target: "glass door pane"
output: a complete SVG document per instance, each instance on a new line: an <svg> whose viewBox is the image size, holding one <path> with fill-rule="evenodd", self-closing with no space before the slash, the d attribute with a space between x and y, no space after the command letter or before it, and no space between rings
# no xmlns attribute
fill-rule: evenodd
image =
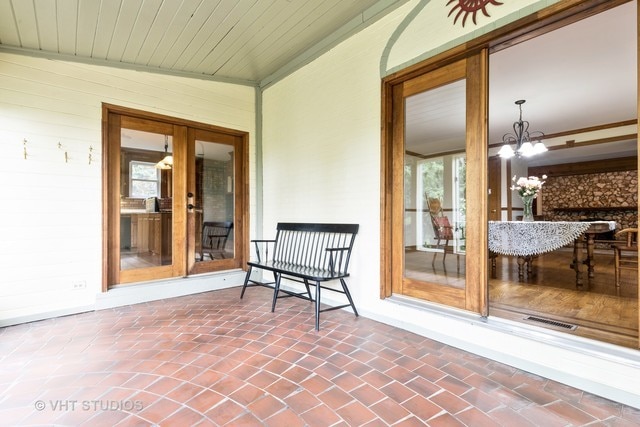
<svg viewBox="0 0 640 427"><path fill-rule="evenodd" d="M638 348L639 292L637 264L630 270L621 269L614 248L619 245L626 246L625 235L616 232L638 228L637 53L637 2L628 2L586 18L544 33L494 52L490 55L489 130L492 156L499 156L506 141L514 150L518 145L502 135L514 133L514 121L527 121L530 142L535 142L538 135L549 151L530 155L522 151L509 158L499 157L494 172L504 191L491 194L497 199L495 209L502 213L489 223L489 237L493 244L492 267L488 272L490 315L633 348ZM514 181L534 176L544 182L533 202L534 222L522 223L524 202ZM513 63L533 55L537 60L519 72L517 81L513 79ZM518 228L517 236L502 241L502 236ZM637 248L632 246L629 253L637 263ZM529 240L515 238L524 235L532 236ZM607 34L607 43L602 43L602 34ZM575 70L580 70L580 79L576 79ZM593 61L605 57L607 61Z"/></svg>
<svg viewBox="0 0 640 427"><path fill-rule="evenodd" d="M405 138L404 195L405 205L404 228L404 278L412 281L415 287L422 286L417 282L427 282L457 289L465 289L465 254L466 164L465 148L466 140L465 115L466 84L464 79L455 82L409 96L405 100Z"/></svg>
<svg viewBox="0 0 640 427"><path fill-rule="evenodd" d="M196 262L230 259L234 258L234 196L235 192L234 171L234 147L231 145L195 139L195 178L195 211L196 225L195 230Z"/></svg>
<svg viewBox="0 0 640 427"><path fill-rule="evenodd" d="M121 271L169 265L172 263L172 214L173 210L172 191L172 136L137 130L123 128L121 132L120 167L120 265Z"/></svg>
<svg viewBox="0 0 640 427"><path fill-rule="evenodd" d="M243 145L243 137L225 133L199 129L188 132L188 152L190 168L188 172L187 214L188 232L188 271L190 275L242 267L243 216L241 207L243 203L242 184L243 180L242 165L244 156Z"/></svg>

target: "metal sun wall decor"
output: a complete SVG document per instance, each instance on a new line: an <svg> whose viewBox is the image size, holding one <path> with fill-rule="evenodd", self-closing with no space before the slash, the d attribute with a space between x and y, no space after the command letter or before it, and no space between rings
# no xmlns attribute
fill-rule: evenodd
<svg viewBox="0 0 640 427"><path fill-rule="evenodd" d="M477 25L476 18L477 13L480 11L487 17L491 17L490 16L486 9L489 4L497 6L504 4L496 0L449 0L446 6L454 4L448 15L449 16L456 12L454 19L454 26L462 15L462 26L464 26L469 15L472 16L473 25Z"/></svg>

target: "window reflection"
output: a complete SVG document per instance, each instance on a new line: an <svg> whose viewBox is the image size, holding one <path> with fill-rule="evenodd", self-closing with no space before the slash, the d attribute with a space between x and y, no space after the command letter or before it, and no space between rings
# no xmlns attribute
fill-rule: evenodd
<svg viewBox="0 0 640 427"><path fill-rule="evenodd" d="M234 147L230 145L200 140L196 140L196 192L195 196L196 208L196 262L226 259L234 258L234 196L235 192L234 173Z"/></svg>
<svg viewBox="0 0 640 427"><path fill-rule="evenodd" d="M465 110L465 80L452 83L406 98L404 190L405 210L405 261L404 276L411 279L460 288L464 288L465 254L466 199Z"/></svg>

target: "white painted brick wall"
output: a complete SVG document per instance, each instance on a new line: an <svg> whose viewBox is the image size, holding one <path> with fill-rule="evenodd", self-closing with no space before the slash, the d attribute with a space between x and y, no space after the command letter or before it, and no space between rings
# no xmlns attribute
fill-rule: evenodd
<svg viewBox="0 0 640 427"><path fill-rule="evenodd" d="M250 157L255 151L255 92L251 87L75 63L62 62L0 52L0 201L0 320L93 305L101 288L102 238L101 173L101 103L104 102L250 132ZM252 158L250 192L255 195L255 163ZM72 290L72 284L84 281L86 290ZM27 160L23 156L23 139L27 139ZM89 165L90 146L93 161Z"/></svg>

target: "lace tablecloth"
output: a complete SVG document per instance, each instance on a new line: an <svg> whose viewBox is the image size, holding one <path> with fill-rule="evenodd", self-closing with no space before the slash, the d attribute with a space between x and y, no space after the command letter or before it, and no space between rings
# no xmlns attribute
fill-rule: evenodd
<svg viewBox="0 0 640 427"><path fill-rule="evenodd" d="M559 222L537 221L532 222L512 221L489 221L489 250L499 254L525 257L549 252L572 243L581 235L589 229L593 222ZM610 230L615 228L615 222L607 222Z"/></svg>

